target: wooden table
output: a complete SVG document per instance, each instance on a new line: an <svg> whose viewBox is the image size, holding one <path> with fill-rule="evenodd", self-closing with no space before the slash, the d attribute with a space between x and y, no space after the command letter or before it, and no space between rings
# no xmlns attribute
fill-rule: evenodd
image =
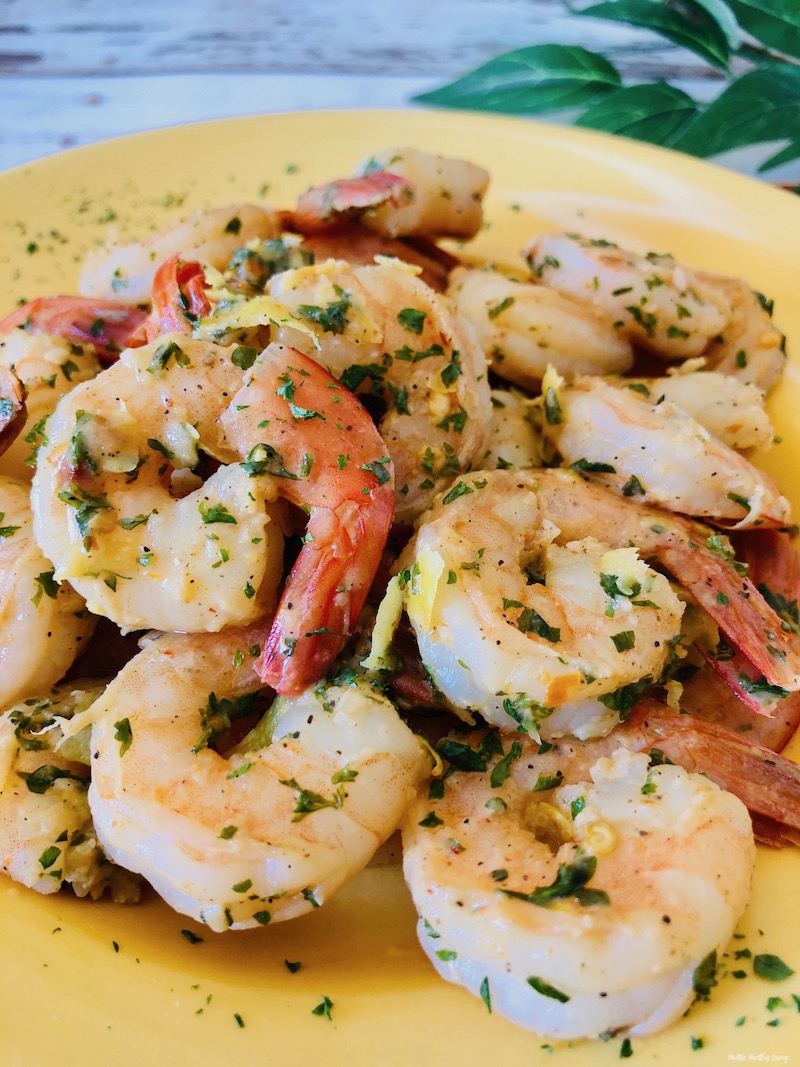
<svg viewBox="0 0 800 1067"><path fill-rule="evenodd" d="M335 4L311 0L139 0L131 5L114 0L0 0L0 170L73 146L154 127L221 117L308 108L407 107L415 94L440 85L504 51L536 43L580 44L605 51L625 76L634 79L670 78L695 93L711 95L716 88L707 68L689 52L668 45L655 34L569 14L561 0L411 0L395 5L383 0L340 0Z"/></svg>

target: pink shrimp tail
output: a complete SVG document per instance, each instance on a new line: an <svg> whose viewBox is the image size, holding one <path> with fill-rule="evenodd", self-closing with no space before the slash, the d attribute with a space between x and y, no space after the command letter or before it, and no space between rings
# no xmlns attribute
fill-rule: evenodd
<svg viewBox="0 0 800 1067"><path fill-rule="evenodd" d="M797 635L786 632L778 615L749 577L738 575L731 564L706 548L704 543L706 528L684 521L672 523L676 530L686 529L680 537L671 538L669 531L657 546L655 554L659 560L693 595L751 667L756 678L763 676L767 683L793 691L797 689L800 672L800 642ZM733 672L724 667L730 681L734 681ZM764 714L770 714L769 708L753 708Z"/></svg>
<svg viewBox="0 0 800 1067"><path fill-rule="evenodd" d="M750 600L755 595L769 610L775 612L775 631L784 641L797 640L798 628L798 598L800 594L800 559L789 533L768 529L735 534L731 537L738 558L747 565ZM769 675L765 667L773 667L778 640L766 638L752 645L736 640L737 648L722 656L709 655L709 662L723 680L749 709L761 715L773 715L777 709L782 716L790 715L796 726L800 710L800 692L788 692L779 686L769 686L764 684ZM765 658L762 664L755 659L755 649Z"/></svg>
<svg viewBox="0 0 800 1067"><path fill-rule="evenodd" d="M146 341L144 328L147 312L140 308L113 301L77 296L55 296L35 299L19 307L0 322L0 336L18 328L35 333L47 333L56 335L74 344L93 344L99 358L106 363L113 362L122 349L144 345Z"/></svg>
<svg viewBox="0 0 800 1067"><path fill-rule="evenodd" d="M274 472L277 493L310 514L304 543L287 581L257 668L260 678L282 694L293 695L322 678L353 631L381 559L394 514L394 472L386 447L368 413L356 397L314 360L299 351L273 343L262 352L243 387L242 404L234 397L233 409L223 419L230 444L242 455L260 447L280 468Z"/></svg>
<svg viewBox="0 0 800 1067"><path fill-rule="evenodd" d="M795 843L800 839L800 765L713 723L696 720L690 715L676 713L657 701L646 698L637 704L627 723L620 728L622 733L636 736L640 743L630 747L658 748L673 762L688 770L704 773L711 781L737 796L759 820L755 827L764 826L763 842L772 845Z"/></svg>
<svg viewBox="0 0 800 1067"><path fill-rule="evenodd" d="M287 580L270 634L256 669L262 680L283 695L294 695L324 675L352 632L362 609L381 558L393 517L394 505L392 495L378 487L360 501L346 501L335 510L314 509L307 527L307 540Z"/></svg>
<svg viewBox="0 0 800 1067"><path fill-rule="evenodd" d="M152 311L145 324L147 340L151 341L166 333L190 334L198 319L210 312L211 306L206 294L208 286L202 266L199 262L182 260L178 254L161 263L155 274L152 293Z"/></svg>
<svg viewBox="0 0 800 1067"><path fill-rule="evenodd" d="M413 190L412 184L405 179L386 171L375 171L363 176L337 180L309 190L299 197L296 209L291 218L291 228L299 233L313 234L387 203L396 205L403 196L409 196Z"/></svg>

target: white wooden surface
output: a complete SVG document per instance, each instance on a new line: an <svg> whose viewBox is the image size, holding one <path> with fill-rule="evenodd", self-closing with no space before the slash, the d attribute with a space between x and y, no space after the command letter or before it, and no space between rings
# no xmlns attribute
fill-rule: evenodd
<svg viewBox="0 0 800 1067"><path fill-rule="evenodd" d="M154 127L206 119L302 108L411 106L413 94L438 86L508 49L539 43L579 44L604 50L628 78L666 77L710 95L709 70L686 50L671 47L654 34L570 14L561 0L372 0L133 0L0 0L0 170L68 147Z"/></svg>

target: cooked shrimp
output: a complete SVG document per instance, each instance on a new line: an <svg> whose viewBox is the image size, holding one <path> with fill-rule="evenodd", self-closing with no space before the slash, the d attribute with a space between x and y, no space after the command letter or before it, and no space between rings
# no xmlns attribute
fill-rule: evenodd
<svg viewBox="0 0 800 1067"><path fill-rule="evenodd" d="M357 212L363 224L386 236L449 237L472 238L482 225L482 199L489 182L489 173L474 163L403 147L388 149L374 154L359 165L355 178L335 181L311 190L301 197L291 225L301 232L314 232L343 217L350 218Z"/></svg>
<svg viewBox="0 0 800 1067"><path fill-rule="evenodd" d="M0 710L18 700L47 689L61 679L92 632L95 621L86 613L83 599L66 583L57 584L52 566L34 540L28 484L0 475Z"/></svg>
<svg viewBox="0 0 800 1067"><path fill-rule="evenodd" d="M529 400L516 389L491 389L492 410L489 436L485 452L476 464L477 468L486 470L515 468L522 469L541 466L541 452L538 439L531 422Z"/></svg>
<svg viewBox="0 0 800 1067"><path fill-rule="evenodd" d="M684 363L678 372L664 377L627 379L616 383L634 390L657 405L666 400L691 416L716 438L737 451L767 451L774 442L774 431L765 407L764 393L756 385L717 371L689 370L689 365Z"/></svg>
<svg viewBox="0 0 800 1067"><path fill-rule="evenodd" d="M278 274L270 283L270 293L316 331L318 348L314 348L310 337L289 326L282 329L277 336L312 355L349 388L381 398L387 407L377 425L396 470L396 520L408 524L429 504L438 490L480 455L487 433L491 412L484 358L469 328L452 312L448 303L421 282L409 268L391 262L355 269L339 261Z"/></svg>
<svg viewBox="0 0 800 1067"><path fill-rule="evenodd" d="M656 395L644 395L641 385L582 375L568 384L551 371L544 378L541 422L545 440L564 465L573 465L629 497L655 503L681 513L701 517L717 525L745 528L756 526L786 526L790 521L790 506L772 478L707 431L698 421L656 389Z"/></svg>
<svg viewBox="0 0 800 1067"><path fill-rule="evenodd" d="M549 363L563 375L624 372L632 365L633 354L630 342L619 334L606 312L562 295L555 289L514 280L495 270L462 268L453 271L447 292L460 315L473 325L479 342L496 374L524 388L537 389Z"/></svg>
<svg viewBox="0 0 800 1067"><path fill-rule="evenodd" d="M155 273L153 283L151 313L145 324L145 332L149 341L153 341L163 334L173 333L190 335L199 319L210 312L211 305L206 293L208 286L203 268L199 262L182 260L178 254L161 263Z"/></svg>
<svg viewBox="0 0 800 1067"><path fill-rule="evenodd" d="M135 902L141 895L136 877L110 863L102 852L93 829L88 801L88 767L59 753L63 724L88 708L104 689L104 683L78 681L60 686L38 700L29 698L0 714L0 868L15 881L44 894L54 893L64 884L70 885L78 897L100 898L107 889L117 902Z"/></svg>
<svg viewBox="0 0 800 1067"><path fill-rule="evenodd" d="M792 760L780 756L748 735L712 721L704 721L691 714L676 712L653 698L647 697L638 704L629 717L604 743L618 742L633 751L656 750L668 759L686 769L704 774L713 782L737 796L751 811L757 838L767 844L778 847L788 843L800 844L800 767Z"/></svg>
<svg viewBox="0 0 800 1067"><path fill-rule="evenodd" d="M680 1016L696 997L695 975L724 950L747 903L755 854L751 825L745 806L702 776L671 765L653 765L646 754L619 750L594 761L557 747L544 756L532 739L520 738L508 751L485 736L481 744L440 746L456 760L438 801L422 792L407 813L403 826L404 872L420 917L417 935L439 974L480 996L498 1013L546 1038L576 1039L627 1029L633 1034L655 1033ZM468 765L461 761L467 747L473 757Z"/></svg>
<svg viewBox="0 0 800 1067"><path fill-rule="evenodd" d="M260 464L272 473L276 492L309 513L304 543L285 585L278 609L258 667L260 678L281 693L294 695L323 675L353 630L379 565L392 522L394 510L394 471L384 444L373 423L357 399L317 364L298 351L272 343L248 371L243 384L219 419L230 447L248 457L246 464L257 478Z"/></svg>
<svg viewBox="0 0 800 1067"><path fill-rule="evenodd" d="M800 689L800 639L783 625L783 621L738 563L727 537L701 524L652 506L632 503L599 484L589 484L574 472L565 470L541 470L536 473L536 493L542 509L559 529L558 544L584 536L587 530L599 530L612 547L635 545L645 558L664 568L710 617L730 644L741 652L754 670L761 684L772 684L792 692Z"/></svg>
<svg viewBox="0 0 800 1067"><path fill-rule="evenodd" d="M174 255L190 253L192 258L211 265L220 270L224 269L233 252L253 239L279 237L281 220L277 214L257 205L239 203L195 212L168 229L152 235L139 242L122 243L112 239L105 247L89 253L85 260L79 283L80 292L89 297L121 300L130 304L143 304L149 301L155 272L160 264Z"/></svg>
<svg viewBox="0 0 800 1067"><path fill-rule="evenodd" d="M411 183L397 175L380 170L362 176L334 180L321 186L310 189L301 195L291 219L291 226L299 232L311 234L324 231L326 228L357 220L382 204L396 209L404 200L410 200L413 194Z"/></svg>
<svg viewBox="0 0 800 1067"><path fill-rule="evenodd" d="M90 804L98 836L109 857L143 875L173 908L221 932L292 918L324 904L338 887L364 867L377 848L395 830L416 786L430 768L430 759L389 702L377 692L357 685L322 685L274 705L265 721L232 750L219 754L206 744L233 718L252 705L257 686L252 646L262 629L258 626L214 636L192 635L165 636L151 642L121 672L89 712L93 720Z"/></svg>
<svg viewBox="0 0 800 1067"><path fill-rule="evenodd" d="M760 293L753 290L741 279L700 272L698 276L702 283L719 292L731 307L731 319L718 337L713 338L704 355L709 368L747 383L752 383L766 393L779 381L786 364L785 337L772 321L773 302Z"/></svg>
<svg viewBox="0 0 800 1067"><path fill-rule="evenodd" d="M33 487L37 537L55 563L59 579L68 577L94 610L126 629L212 631L252 620L273 603L283 565L281 533L273 503L279 495L311 511L308 531L264 653L264 676L284 691L284 686L303 688L322 674L355 623L392 522L392 468L380 437L358 401L311 359L275 344L262 352L173 337L122 354L118 364L65 397L50 420ZM223 464L203 482L191 472L199 463L198 448Z"/></svg>
<svg viewBox="0 0 800 1067"><path fill-rule="evenodd" d="M252 619L273 601L282 566L282 535L266 508L275 497L272 479L252 477L225 447L217 419L245 378L236 348L224 349L207 342L167 338L144 347L125 351L116 364L63 397L47 424L47 441L40 447L32 494L36 538L55 567L57 581L68 580L86 599L91 612L108 617L125 629L210 630ZM191 473L200 461L198 451L227 462L203 481Z"/></svg>
<svg viewBox="0 0 800 1067"><path fill-rule="evenodd" d="M0 458L0 472L22 480L29 480L32 475L38 446L46 436L45 420L52 412L60 398L81 382L95 377L102 368L92 345L77 345L53 334L15 330L0 339L0 368L13 368L13 372L24 388L25 402L24 426Z"/></svg>
<svg viewBox="0 0 800 1067"><path fill-rule="evenodd" d="M680 697L681 708L690 711L693 716L746 734L749 742L760 744L774 751L782 750L800 725L800 692L788 692L780 687L767 684L742 653L724 641L701 650L708 660L699 671L685 682ZM777 613L784 632L797 636L800 631L798 600L800 596L800 557L790 535L783 531L765 530L736 533L733 545L738 558L747 569L749 579Z"/></svg>
<svg viewBox="0 0 800 1067"><path fill-rule="evenodd" d="M401 584L405 583L405 605L424 663L439 691L457 708L480 712L486 720L506 730L537 730L539 722L557 706L618 693L626 687L658 681L668 661L670 649L679 636L683 606L665 578L640 561L634 548L610 550L610 546L587 534L600 525L587 526L581 538L555 545L558 529L537 497L537 475L531 472L494 471L462 479L421 519L414 541L402 558Z"/></svg>
<svg viewBox="0 0 800 1067"><path fill-rule="evenodd" d="M609 241L588 239L575 234L547 234L538 238L527 247L525 255L536 280L579 302L600 310L610 318L621 335L636 345L663 357L682 359L701 355L712 340L722 333L731 318L731 306L717 286L708 285L699 275L680 265L670 256L650 253L644 256L622 249Z"/></svg>
<svg viewBox="0 0 800 1067"><path fill-rule="evenodd" d="M37 298L19 307L0 322L0 338L22 331L34 334L44 334L58 336L71 345L90 346L97 357L105 362L112 362L122 349L144 343L143 326L147 313L139 307L131 307L118 300L68 295Z"/></svg>

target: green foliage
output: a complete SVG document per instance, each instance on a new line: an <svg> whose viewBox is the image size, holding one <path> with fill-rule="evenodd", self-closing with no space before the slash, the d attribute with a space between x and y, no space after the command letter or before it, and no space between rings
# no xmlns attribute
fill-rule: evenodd
<svg viewBox="0 0 800 1067"><path fill-rule="evenodd" d="M606 0L573 10L573 15L622 23L653 32L700 57L710 68L721 90L711 101L701 101L663 80L626 84L608 57L583 47L552 44L525 47L500 55L449 84L417 97L420 101L440 106L522 115L546 115L569 111L575 124L678 149L705 158L748 145L774 144L779 147L759 168L764 172L800 158L800 3L796 0Z"/></svg>
<svg viewBox="0 0 800 1067"><path fill-rule="evenodd" d="M622 84L619 74L610 62L601 56L581 47L554 45L538 45L511 51L491 60L452 84L423 95L417 99L443 106L518 114L542 114L586 105Z"/></svg>

